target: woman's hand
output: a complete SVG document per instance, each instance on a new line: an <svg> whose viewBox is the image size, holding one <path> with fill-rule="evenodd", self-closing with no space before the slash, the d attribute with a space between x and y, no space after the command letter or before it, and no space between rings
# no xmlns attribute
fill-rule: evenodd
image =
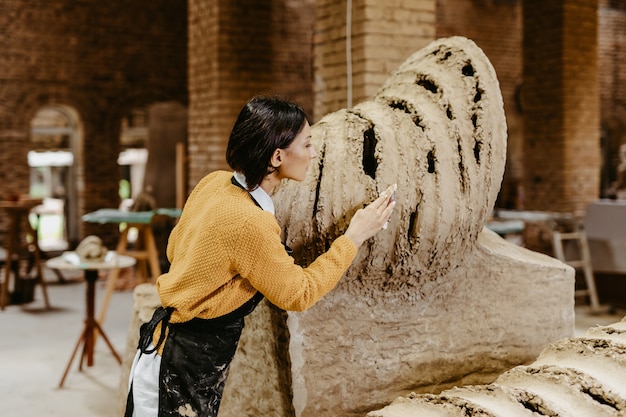
<svg viewBox="0 0 626 417"><path fill-rule="evenodd" d="M350 238L358 248L362 243L373 236L382 229L383 229L390 218L396 203L393 198L397 185L395 184L390 186L375 200L363 209L359 209L353 217L345 233L346 237Z"/></svg>

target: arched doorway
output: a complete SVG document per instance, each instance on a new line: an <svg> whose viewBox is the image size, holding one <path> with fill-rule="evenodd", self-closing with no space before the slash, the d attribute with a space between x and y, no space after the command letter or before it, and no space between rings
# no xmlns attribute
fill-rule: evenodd
<svg viewBox="0 0 626 417"><path fill-rule="evenodd" d="M40 214L39 225L40 243L43 249L60 249L64 247L74 247L79 240L78 180L77 172L82 139L82 125L77 112L70 107L58 105L40 107L36 112L30 122L31 149L28 158L31 171L30 192L32 196L44 199L43 209Z"/></svg>

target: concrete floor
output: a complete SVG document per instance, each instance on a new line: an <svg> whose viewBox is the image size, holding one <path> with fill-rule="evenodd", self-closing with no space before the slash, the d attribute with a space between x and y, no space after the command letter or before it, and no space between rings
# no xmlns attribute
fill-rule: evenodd
<svg viewBox="0 0 626 417"><path fill-rule="evenodd" d="M93 367L84 366L82 372L78 370L78 362L76 358L71 367L63 388L57 388L82 329L85 307L85 285L79 273L65 273L69 280L61 285L50 271L46 271L48 291L52 309L45 310L40 286L36 288L34 302L22 305L10 305L0 313L0 380L1 416L6 417L30 416L59 417L120 417L116 411L118 406L118 389L120 381L120 368L102 338L98 339ZM132 290L114 292L103 328L120 355L125 345L132 308ZM596 324L609 324L621 320L625 313L590 315L587 308L581 307L576 310L576 334L579 335ZM104 294L105 280L100 280L97 285L97 298Z"/></svg>
<svg viewBox="0 0 626 417"><path fill-rule="evenodd" d="M67 282L61 285L54 275L47 276L46 280L51 308L46 310L40 286L35 287L35 302L21 305L9 305L0 314L0 397L3 417L31 416L60 417L88 416L93 417L117 417L117 394L120 381L120 366L101 337L97 339L93 367L87 367L85 363L81 372L78 368L79 349L66 378L62 389L58 387L83 327L85 307L85 284L80 273L64 272ZM118 291L113 294L103 327L105 334L122 357L132 310L132 290ZM100 300L104 293L105 281L99 280L96 289L96 297ZM100 305L96 301L96 315Z"/></svg>

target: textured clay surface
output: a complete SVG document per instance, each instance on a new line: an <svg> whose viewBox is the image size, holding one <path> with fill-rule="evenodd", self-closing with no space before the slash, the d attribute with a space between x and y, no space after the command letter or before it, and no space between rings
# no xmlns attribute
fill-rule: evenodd
<svg viewBox="0 0 626 417"><path fill-rule="evenodd" d="M444 415L459 417L475 416L514 417L521 416L616 417L626 415L626 380L623 376L626 371L626 344L614 340L611 329L624 329L626 324L624 320L613 325L591 328L581 338L564 338L548 346L533 363L527 366L519 366L505 372L493 384L450 389L438 395L423 395L415 394L399 398L384 408L368 413L368 417L432 417ZM459 399L469 401L470 405L449 413L450 404L458 403Z"/></svg>

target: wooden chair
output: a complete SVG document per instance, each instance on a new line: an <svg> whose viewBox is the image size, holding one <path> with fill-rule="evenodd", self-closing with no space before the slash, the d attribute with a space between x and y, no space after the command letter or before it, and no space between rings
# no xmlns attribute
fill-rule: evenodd
<svg viewBox="0 0 626 417"><path fill-rule="evenodd" d="M41 256L37 234L30 222L28 217L32 209L42 201L28 199L21 201L12 201L0 202L0 207L7 213L9 221L9 227L6 238L4 269L4 280L0 294L0 307L2 311L9 302L9 288L12 275L14 279L14 301L20 301L20 291L29 290L26 286L31 283L26 281L34 268L35 274L33 284L40 283L46 308L50 307L46 283L42 273ZM20 276L20 262L28 262L26 276Z"/></svg>

